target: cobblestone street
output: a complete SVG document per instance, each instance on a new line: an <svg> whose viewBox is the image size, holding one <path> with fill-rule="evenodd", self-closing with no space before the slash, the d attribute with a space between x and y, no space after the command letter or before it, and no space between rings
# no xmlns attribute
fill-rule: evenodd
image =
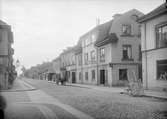
<svg viewBox="0 0 167 119"><path fill-rule="evenodd" d="M86 118L93 119L93 118L100 119L135 119L141 119L148 118L146 119L160 118L165 119L167 115L164 114L167 112L167 101L165 100L147 97L131 97L127 95L116 92L106 92L94 89L72 86L67 85L67 86L56 85L55 83L48 82L44 80L21 79L17 81L13 91L1 93L6 97L8 104L6 111L7 118L17 119L23 117L27 119L33 118L40 119L46 118L55 119L53 118L64 119L68 118L75 119L82 119Z"/></svg>

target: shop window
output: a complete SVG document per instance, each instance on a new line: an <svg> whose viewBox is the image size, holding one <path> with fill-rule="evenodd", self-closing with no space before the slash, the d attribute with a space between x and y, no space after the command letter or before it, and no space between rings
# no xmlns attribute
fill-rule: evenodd
<svg viewBox="0 0 167 119"><path fill-rule="evenodd" d="M167 60L159 60L161 61L157 61L157 80L166 80L167 82Z"/></svg>
<svg viewBox="0 0 167 119"><path fill-rule="evenodd" d="M127 69L119 69L119 80L128 80L127 73Z"/></svg>

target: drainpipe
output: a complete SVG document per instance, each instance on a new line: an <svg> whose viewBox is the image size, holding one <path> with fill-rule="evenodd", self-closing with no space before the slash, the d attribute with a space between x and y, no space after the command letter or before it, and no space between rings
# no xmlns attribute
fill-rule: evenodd
<svg viewBox="0 0 167 119"><path fill-rule="evenodd" d="M145 51L146 64L146 89L148 89L148 75L147 62L147 53L146 49L147 45L146 38L146 23L144 23L144 32L145 30L144 37L145 46L145 50L144 53Z"/></svg>
<svg viewBox="0 0 167 119"><path fill-rule="evenodd" d="M97 78L97 85L99 85L99 78L98 65L98 47L96 47L96 55L97 59L96 57L97 64L96 62L97 68L97 74L96 72Z"/></svg>

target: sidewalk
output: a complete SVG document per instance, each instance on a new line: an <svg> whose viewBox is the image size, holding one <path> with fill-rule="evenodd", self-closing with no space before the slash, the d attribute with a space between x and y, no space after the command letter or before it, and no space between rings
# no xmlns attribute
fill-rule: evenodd
<svg viewBox="0 0 167 119"><path fill-rule="evenodd" d="M2 90L1 92L2 96L4 96L6 100L7 106L5 109L5 119L45 119L43 114L38 108L36 105L27 105L26 103L32 102L31 101L29 97L26 92L27 91L33 90L36 88L27 85L22 81L18 79L16 79L14 83L12 88L8 90Z"/></svg>
<svg viewBox="0 0 167 119"><path fill-rule="evenodd" d="M93 85L79 84L69 83L68 83L65 85L74 86L86 88L95 89L96 90L108 92L113 93L118 93L125 92L126 87L108 87ZM167 100L167 92L161 91L163 92L158 91L148 90L144 90L144 96L158 98Z"/></svg>
<svg viewBox="0 0 167 119"><path fill-rule="evenodd" d="M29 85L23 81L19 79L16 79L13 84L12 88L10 89L5 90L1 90L0 92L12 92L23 91L28 91L37 89L35 88L30 85Z"/></svg>

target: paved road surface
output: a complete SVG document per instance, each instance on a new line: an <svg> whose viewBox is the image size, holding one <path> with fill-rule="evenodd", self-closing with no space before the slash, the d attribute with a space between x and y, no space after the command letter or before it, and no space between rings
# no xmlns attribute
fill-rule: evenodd
<svg viewBox="0 0 167 119"><path fill-rule="evenodd" d="M161 118L163 119L167 118L167 101L158 99L142 97L130 97L126 95L122 95L114 91L110 91L106 92L94 89L86 88L71 86L59 86L53 83L50 83L46 81L27 79L23 79L21 80L17 80L13 89L9 92L3 92L3 95L7 98L8 106L6 110L6 118L15 119L33 119L31 118L38 119L113 119L143 119L145 118L150 119L157 119Z"/></svg>

